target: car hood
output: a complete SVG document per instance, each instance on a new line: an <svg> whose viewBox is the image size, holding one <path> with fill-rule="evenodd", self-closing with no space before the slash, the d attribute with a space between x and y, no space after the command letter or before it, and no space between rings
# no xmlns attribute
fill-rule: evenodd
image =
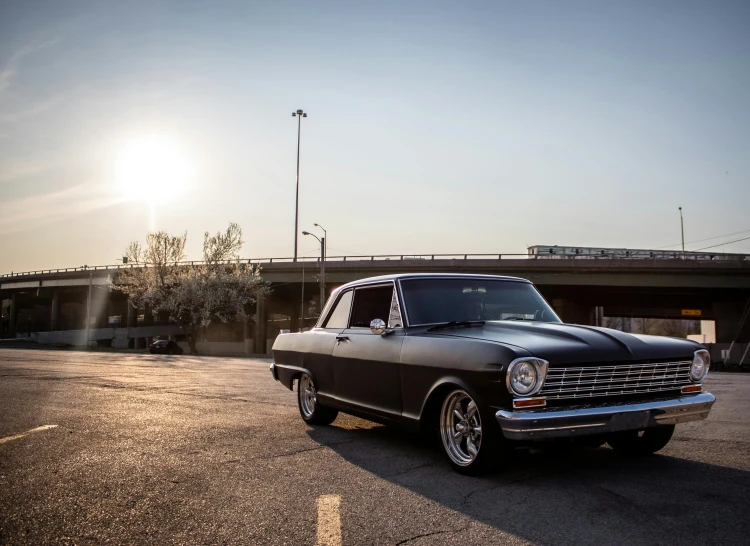
<svg viewBox="0 0 750 546"><path fill-rule="evenodd" d="M497 321L487 323L482 327L439 330L429 334L434 335L479 339L503 344L507 346L524 349L534 356L548 360L552 368L573 363L633 362L648 360L673 359L692 359L694 351L702 347L696 343L688 340L653 336L628 334L615 330L597 327L575 325L562 323Z"/></svg>

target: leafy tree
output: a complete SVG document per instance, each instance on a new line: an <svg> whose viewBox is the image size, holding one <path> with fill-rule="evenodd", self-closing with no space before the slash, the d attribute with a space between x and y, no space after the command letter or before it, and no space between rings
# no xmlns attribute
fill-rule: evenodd
<svg viewBox="0 0 750 546"><path fill-rule="evenodd" d="M257 297L269 293L269 285L260 277L260 267L239 262L239 251L243 245L242 231L239 225L232 222L226 230L211 237L207 231L204 235L203 262L185 262L186 234L174 236L162 231L148 234L145 247L134 241L127 248L125 254L129 263L135 266L120 273L116 287L128 295L135 306L140 307L147 305L155 312L167 312L170 318L180 324L191 328L190 346L191 352L196 353L196 330L198 326L207 326L216 320L226 323L233 320L246 319L245 307L256 301Z"/></svg>

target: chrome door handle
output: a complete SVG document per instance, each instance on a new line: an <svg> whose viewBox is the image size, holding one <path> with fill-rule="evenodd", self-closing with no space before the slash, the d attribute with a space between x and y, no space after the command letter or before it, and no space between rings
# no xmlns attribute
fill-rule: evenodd
<svg viewBox="0 0 750 546"><path fill-rule="evenodd" d="M342 341L349 341L349 337L347 336L336 336L336 343L337 347Z"/></svg>

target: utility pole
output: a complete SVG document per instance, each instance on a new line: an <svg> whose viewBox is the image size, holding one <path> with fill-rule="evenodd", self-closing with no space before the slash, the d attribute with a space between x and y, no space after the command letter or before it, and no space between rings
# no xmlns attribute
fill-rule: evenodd
<svg viewBox="0 0 750 546"><path fill-rule="evenodd" d="M301 302L300 321L300 325L298 329L301 333L303 331L304 321L304 310L305 298L304 294L305 290L305 276L304 261L302 264L302 283Z"/></svg>
<svg viewBox="0 0 750 546"><path fill-rule="evenodd" d="M683 220L682 207L680 206L679 208L681 225L681 229L682 249L682 254L683 260L685 256L685 252L684 231L684 224Z"/></svg>
<svg viewBox="0 0 750 546"><path fill-rule="evenodd" d="M317 223L314 223L314 226L319 228L324 232L324 236L321 240L322 252L321 275L321 292L320 311L322 315L323 308L325 304L325 261L327 258L327 230L321 225Z"/></svg>
<svg viewBox="0 0 750 546"><path fill-rule="evenodd" d="M303 231L302 234L312 236L318 240L321 246L320 265L321 269L319 286L320 284L320 309L321 315L325 301L325 260L326 256L325 251L325 237L319 238L316 235L306 231ZM317 224L314 224L317 226L323 228Z"/></svg>
<svg viewBox="0 0 750 546"><path fill-rule="evenodd" d="M301 119L308 116L302 109L298 109L296 112L292 113L292 117L298 117L298 138L297 161L296 191L295 206L295 217L294 240L294 246L293 261L296 262L298 253L297 247L298 227L299 197L299 182L300 160L300 150L301 128Z"/></svg>
<svg viewBox="0 0 750 546"><path fill-rule="evenodd" d="M85 345L88 350L89 344L90 333L91 313L92 286L93 280L93 272L90 272L88 289L87 304L86 317L85 340Z"/></svg>
<svg viewBox="0 0 750 546"><path fill-rule="evenodd" d="M325 303L325 236L321 240L321 267L320 290L320 310L322 315L323 307Z"/></svg>

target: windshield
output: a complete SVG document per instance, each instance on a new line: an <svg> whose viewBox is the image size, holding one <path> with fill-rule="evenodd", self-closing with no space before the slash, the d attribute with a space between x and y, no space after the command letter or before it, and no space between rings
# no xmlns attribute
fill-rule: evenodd
<svg viewBox="0 0 750 546"><path fill-rule="evenodd" d="M401 284L404 301L410 326L445 323L455 321L521 320L551 322L562 322L532 284L523 282L489 279L453 278L451 279L417 279L403 280Z"/></svg>

